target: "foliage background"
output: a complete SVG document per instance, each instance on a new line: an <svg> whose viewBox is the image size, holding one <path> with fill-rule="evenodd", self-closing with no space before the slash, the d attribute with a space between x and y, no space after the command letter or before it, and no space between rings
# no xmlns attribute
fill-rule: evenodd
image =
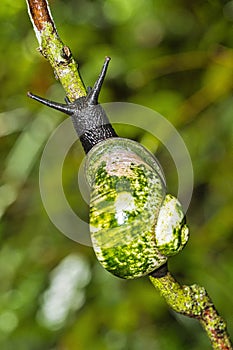
<svg viewBox="0 0 233 350"><path fill-rule="evenodd" d="M36 50L37 42L23 1L2 0L0 9L1 52L0 80L1 84L0 103L0 132L1 160L0 213L1 217L0 236L1 243L0 260L0 348L6 350L16 348L20 350L90 350L137 350L210 349L209 342L197 321L185 318L170 311L146 277L131 281L120 280L104 271L97 261L92 249L73 242L58 231L49 220L41 202L38 181L39 162L44 145L52 131L64 116L54 111L50 111L26 98L27 90L62 101L64 93L54 78L51 68ZM229 331L233 338L233 281L232 184L233 98L232 94L233 76L233 1L134 0L68 0L50 0L52 12L62 39L69 46L80 64L83 80L90 85L94 82L105 55L111 56L112 60L107 79L101 95L101 102L126 101L141 104L157 110L175 125L184 139L192 159L195 177L195 187L187 218L191 233L190 241L184 251L170 261L170 269L182 283L190 284L195 282L206 287L220 313L227 320ZM87 207L82 204L76 182L77 170L83 153L78 141L67 156L63 172L63 181L67 197L73 208L83 217L87 217ZM119 127L119 134L144 142L152 151L157 153L166 173L169 191L175 193L177 184L176 171L165 150L140 130Z"/></svg>

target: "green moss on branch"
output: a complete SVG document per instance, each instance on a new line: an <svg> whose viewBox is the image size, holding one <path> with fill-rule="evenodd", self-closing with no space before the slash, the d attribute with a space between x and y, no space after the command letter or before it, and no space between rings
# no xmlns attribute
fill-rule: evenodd
<svg viewBox="0 0 233 350"><path fill-rule="evenodd" d="M43 29L40 33L41 37L41 46L40 50L44 57L48 60L54 71L55 75L60 81L65 91L68 98L72 101L78 98L86 95L86 91L84 85L80 76L77 68L77 64L72 56L70 49L62 43L62 42L55 31L51 23L46 23Z"/></svg>
<svg viewBox="0 0 233 350"><path fill-rule="evenodd" d="M161 277L155 277L151 276L149 277L153 285L157 288L168 304L173 310L186 316L198 319L205 330L211 342L213 349L218 350L232 350L232 345L227 330L226 323L219 315L205 289L195 284L190 286L180 285L168 271L166 274Z"/></svg>

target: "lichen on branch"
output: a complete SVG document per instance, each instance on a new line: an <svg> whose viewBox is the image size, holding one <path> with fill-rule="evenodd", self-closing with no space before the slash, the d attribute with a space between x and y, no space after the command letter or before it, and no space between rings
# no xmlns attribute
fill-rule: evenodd
<svg viewBox="0 0 233 350"><path fill-rule="evenodd" d="M55 77L59 79L65 91L67 96L71 102L78 98L86 95L86 91L78 70L78 66L72 55L71 51L68 46L64 45L57 32L56 27L51 14L47 0L27 0L28 10L39 45L39 49L41 53L49 62L54 71Z"/></svg>
<svg viewBox="0 0 233 350"><path fill-rule="evenodd" d="M212 301L204 288L196 284L189 286L179 284L171 274L168 271L160 277L152 276L149 277L152 283L159 291L169 306L175 311L186 316L199 320L202 326L205 330L211 342L213 349L218 350L232 350L232 345L227 330L226 324L222 317L219 316Z"/></svg>

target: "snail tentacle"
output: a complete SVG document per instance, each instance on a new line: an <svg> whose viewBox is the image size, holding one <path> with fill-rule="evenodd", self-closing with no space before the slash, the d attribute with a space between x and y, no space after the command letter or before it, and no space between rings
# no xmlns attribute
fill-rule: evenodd
<svg viewBox="0 0 233 350"><path fill-rule="evenodd" d="M72 106L72 104L64 104L49 100L41 97L30 92L28 92L27 95L29 97L49 107L60 111L66 114L71 115L73 114L74 110Z"/></svg>

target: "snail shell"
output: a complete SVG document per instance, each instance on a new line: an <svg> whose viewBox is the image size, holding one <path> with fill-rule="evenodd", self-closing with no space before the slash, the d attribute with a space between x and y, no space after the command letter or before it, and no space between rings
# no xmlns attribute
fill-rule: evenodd
<svg viewBox="0 0 233 350"><path fill-rule="evenodd" d="M149 274L167 261L167 257L176 253L183 247L188 238L187 228L184 224L184 217L179 202L170 195L166 196L166 185L160 165L152 155L140 144L131 140L122 138L111 138L94 146L87 156L86 167L86 177L91 188L90 211L90 229L93 246L98 259L105 269L117 276L123 278L134 278ZM163 233L160 238L160 229Z"/></svg>

